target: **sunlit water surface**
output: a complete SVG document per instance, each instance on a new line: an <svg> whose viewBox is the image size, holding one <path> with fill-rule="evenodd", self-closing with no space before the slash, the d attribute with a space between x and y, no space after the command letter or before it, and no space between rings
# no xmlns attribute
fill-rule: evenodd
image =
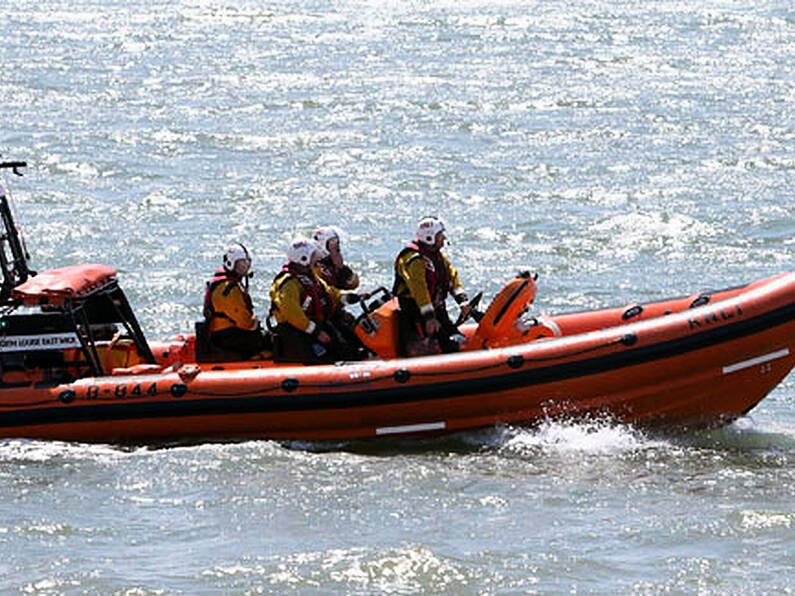
<svg viewBox="0 0 795 596"><path fill-rule="evenodd" d="M229 241L244 241L255 254L254 297L260 312L287 239L324 222L345 227L344 250L368 286L390 285L392 260L422 214L440 213L448 222L452 256L468 288L492 296L518 269L539 272L538 311L562 311L621 304L735 285L792 268L795 68L795 10L788 2L622 2L338 0L334 2L21 0L0 6L0 154L31 163L24 178L9 180L36 269L99 260L115 267L149 338L165 338L190 329L199 316L204 282ZM330 445L253 442L136 449L13 440L0 443L0 590L34 593L507 593L560 592L791 593L795 528L795 387L791 376L746 418L722 430L654 433L604 422L486 430L447 438Z"/></svg>

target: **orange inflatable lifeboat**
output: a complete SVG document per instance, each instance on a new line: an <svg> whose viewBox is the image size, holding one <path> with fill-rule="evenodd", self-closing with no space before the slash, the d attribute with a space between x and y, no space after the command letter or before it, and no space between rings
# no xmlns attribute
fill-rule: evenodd
<svg viewBox="0 0 795 596"><path fill-rule="evenodd" d="M459 431L501 424L525 424L546 418L608 416L618 421L701 425L725 423L747 412L783 379L795 365L795 274L785 274L742 287L710 293L710 301L693 307L681 299L645 304L648 320L622 321L623 308L548 316L535 320L520 307L533 291L514 280L497 296L520 299L495 301L480 324L466 327L470 345L461 353L410 358L374 357L360 361L310 366L275 363L271 360L236 362L208 361L190 333L162 342L147 342L129 309L114 309L124 301L117 280L91 268L80 271L97 282L53 305L33 306L41 297L53 295L48 288L24 285L7 301L0 322L0 436L99 442L143 443L250 438L332 440ZM385 302L368 315L379 327L365 335L382 343L368 345L389 354L395 344L394 302ZM513 322L496 316L508 303ZM60 288L60 271L48 273Z"/></svg>
<svg viewBox="0 0 795 596"><path fill-rule="evenodd" d="M5 196L0 190L0 271L0 436L114 443L168 443L214 439L341 440L454 432L500 425L524 425L551 418L577 419L603 416L619 422L702 426L725 423L747 413L785 378L795 366L795 273L784 273L722 290L693 293L677 298L588 311L535 316L529 311L537 291L535 276L520 274L502 287L477 323L460 327L468 340L462 352L409 358L397 358L397 302L383 289L366 305L354 331L375 355L355 362L315 365L276 363L272 359L233 361L228 354L214 354L194 331L165 341L148 342L118 282L116 270L102 265L77 265L36 273L28 269L26 255ZM20 165L0 163L0 169Z"/></svg>

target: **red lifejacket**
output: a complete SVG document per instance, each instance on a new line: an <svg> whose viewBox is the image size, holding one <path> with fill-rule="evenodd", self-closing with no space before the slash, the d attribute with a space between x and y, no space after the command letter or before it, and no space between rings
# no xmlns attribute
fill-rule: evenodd
<svg viewBox="0 0 795 596"><path fill-rule="evenodd" d="M340 271L335 267L329 258L318 261L317 266L317 271L322 279L328 284L339 288L338 281Z"/></svg>
<svg viewBox="0 0 795 596"><path fill-rule="evenodd" d="M329 256L317 262L316 269L317 274L330 286L345 290L346 289L354 289L350 281L356 276L349 266L344 264L338 267L333 262Z"/></svg>
<svg viewBox="0 0 795 596"><path fill-rule="evenodd" d="M226 313L216 311L212 303L212 295L216 287L222 284L227 284L222 293L227 296L236 286L241 289L246 305L253 312L253 303L247 289L242 283L241 278L234 273L221 269L215 271L214 276L211 280L207 282L205 291L203 311L207 323L214 317L218 317L232 320Z"/></svg>
<svg viewBox="0 0 795 596"><path fill-rule="evenodd" d="M274 280L279 282L279 289L291 278L295 278L300 282L302 289L300 300L302 307L310 319L317 322L321 322L329 319L333 313L333 305L331 297L322 282L312 273L307 273L288 262L283 265L281 270ZM308 311L303 306L308 305Z"/></svg>
<svg viewBox="0 0 795 596"><path fill-rule="evenodd" d="M444 302L449 292L450 278L448 269L440 251L430 249L423 244L415 242L411 242L402 249L395 259L395 281L393 287L393 294L397 295L399 283L402 279L398 273L398 261L410 251L417 254L409 259L408 263L418 258L424 259L426 285L433 304L438 305Z"/></svg>

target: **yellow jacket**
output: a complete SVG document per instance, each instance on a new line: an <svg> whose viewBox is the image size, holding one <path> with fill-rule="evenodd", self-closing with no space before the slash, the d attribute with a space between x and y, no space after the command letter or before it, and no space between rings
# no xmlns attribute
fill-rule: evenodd
<svg viewBox="0 0 795 596"><path fill-rule="evenodd" d="M446 278L448 288L437 288L436 295L436 301L442 303L450 292L459 303L467 298L457 271L445 254L440 252L439 259L446 271L442 276L434 272L434 265L417 250L410 245L402 250L395 261L395 271L396 275L393 293L397 296L410 297L414 300L422 314L432 313L435 305L428 286L428 271L438 279Z"/></svg>
<svg viewBox="0 0 795 596"><path fill-rule="evenodd" d="M293 327L308 334L314 334L317 324L327 321L345 301L343 292L325 283L322 279L315 275L302 275L307 284L316 283L317 292L313 295L305 286L296 274L283 271L276 276L270 290L271 312L277 323L288 323ZM321 303L316 303L319 299Z"/></svg>
<svg viewBox="0 0 795 596"><path fill-rule="evenodd" d="M250 298L248 294L239 283L232 279L227 279L214 284L211 288L209 298L212 314L209 318L209 330L211 334L232 327L236 327L247 330L258 329L259 323L254 313Z"/></svg>

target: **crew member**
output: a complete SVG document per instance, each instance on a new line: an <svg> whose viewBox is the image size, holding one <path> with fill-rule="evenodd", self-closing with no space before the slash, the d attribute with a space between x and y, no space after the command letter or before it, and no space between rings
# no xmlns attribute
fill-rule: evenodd
<svg viewBox="0 0 795 596"><path fill-rule="evenodd" d="M411 356L458 351L463 337L450 319L446 306L446 299L450 294L461 307L462 316L466 316L470 309L464 289L460 281L458 273L442 250L446 239L444 222L436 217L425 217L418 222L414 241L401 250L395 261L395 278L393 290L399 301L399 353L404 356Z"/></svg>
<svg viewBox="0 0 795 596"><path fill-rule="evenodd" d="M340 232L335 226L325 226L314 230L313 238L325 255L319 259L315 267L316 274L328 284L342 290L355 290L359 285L359 277L349 266L345 264L340 245L341 241Z"/></svg>
<svg viewBox="0 0 795 596"><path fill-rule="evenodd" d="M361 299L358 294L341 290L327 284L315 272L315 266L323 254L315 241L300 237L293 240L286 249L287 261L276 276L270 289L271 315L276 323L275 332L278 339L274 356L278 361L311 364L359 358L358 346L350 344L332 321L335 314L343 305L356 303Z"/></svg>
<svg viewBox="0 0 795 596"><path fill-rule="evenodd" d="M204 314L211 344L225 351L239 354L242 359L249 359L270 348L268 340L254 312L252 302L248 290L248 283L252 260L247 248L241 244L233 244L228 247L223 256L223 267L215 272L213 279L207 283L204 302Z"/></svg>

